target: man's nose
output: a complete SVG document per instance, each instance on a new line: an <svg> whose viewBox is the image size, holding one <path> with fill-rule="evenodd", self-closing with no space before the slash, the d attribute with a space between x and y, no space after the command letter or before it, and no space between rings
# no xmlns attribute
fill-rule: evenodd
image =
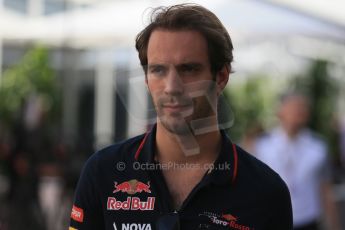
<svg viewBox="0 0 345 230"><path fill-rule="evenodd" d="M169 73L166 78L165 85L165 93L167 94L174 95L183 94L184 90L184 85L182 80L179 74L176 70L177 69L173 69L169 71Z"/></svg>

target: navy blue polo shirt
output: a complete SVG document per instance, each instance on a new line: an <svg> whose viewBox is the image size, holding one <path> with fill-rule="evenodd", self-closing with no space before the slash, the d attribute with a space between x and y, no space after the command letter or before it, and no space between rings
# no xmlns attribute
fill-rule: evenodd
<svg viewBox="0 0 345 230"><path fill-rule="evenodd" d="M290 196L287 187L278 174L266 165L231 142L223 130L221 151L214 165L213 170L209 170L191 192L178 210L174 210L171 196L164 179L162 172L167 166L163 166L154 161L156 128L154 127L150 132L108 147L92 155L85 165L78 183L71 215L70 229L86 230L124 230L157 229L157 224L170 225L178 221L181 229L216 229L267 230L292 230L292 216ZM174 216L169 221L165 221L167 216Z"/></svg>

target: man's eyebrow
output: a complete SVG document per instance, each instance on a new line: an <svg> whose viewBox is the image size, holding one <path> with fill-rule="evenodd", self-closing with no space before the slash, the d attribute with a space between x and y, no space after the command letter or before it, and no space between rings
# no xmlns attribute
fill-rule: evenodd
<svg viewBox="0 0 345 230"><path fill-rule="evenodd" d="M182 63L177 65L176 68L177 69L183 71L187 71L185 70L191 71L189 70L198 71L204 68L204 67L203 63L195 62L188 62L186 63Z"/></svg>
<svg viewBox="0 0 345 230"><path fill-rule="evenodd" d="M203 67L203 64L199 62L188 62L184 63L181 63L174 66L177 68L181 68L188 67L199 68ZM152 68L159 67L167 66L170 64L164 63L151 63L147 65L148 68Z"/></svg>
<svg viewBox="0 0 345 230"><path fill-rule="evenodd" d="M160 63L151 63L147 65L148 68L152 68L166 66L166 64Z"/></svg>
<svg viewBox="0 0 345 230"><path fill-rule="evenodd" d="M192 67L199 68L203 66L203 64L198 62L185 62L187 63L183 63L176 65L177 68L182 67Z"/></svg>

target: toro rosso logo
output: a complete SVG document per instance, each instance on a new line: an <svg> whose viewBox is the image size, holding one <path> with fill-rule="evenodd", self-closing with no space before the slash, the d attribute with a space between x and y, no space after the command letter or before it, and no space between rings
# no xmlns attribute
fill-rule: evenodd
<svg viewBox="0 0 345 230"><path fill-rule="evenodd" d="M236 222L237 221L237 217L234 216L230 214L223 214L222 217L223 218L227 220L228 221L235 221Z"/></svg>
<svg viewBox="0 0 345 230"><path fill-rule="evenodd" d="M231 214L221 214L221 215L214 213L209 212L205 212L201 214L198 215L200 216L204 216L208 217L211 222L212 223L216 225L225 226L229 227L230 229L241 230L254 230L254 228L244 225L239 222L239 218Z"/></svg>
<svg viewBox="0 0 345 230"><path fill-rule="evenodd" d="M114 182L114 189L113 193L121 192L125 192L129 194L134 194L143 192L150 193L151 193L150 186L150 181L146 182L148 183L146 184L135 179L131 179L133 180L126 181L119 184L116 182Z"/></svg>

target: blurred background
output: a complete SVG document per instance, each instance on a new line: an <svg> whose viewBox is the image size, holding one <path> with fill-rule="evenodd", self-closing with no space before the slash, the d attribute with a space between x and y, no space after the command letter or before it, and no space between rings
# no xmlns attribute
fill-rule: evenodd
<svg viewBox="0 0 345 230"><path fill-rule="evenodd" d="M15 229L45 229L54 230L67 229L74 189L82 167L88 157L95 151L104 146L144 132L155 120L155 115L144 84L144 77L134 47L135 36L147 23L151 7L180 3L186 1L131 0L0 0L0 230ZM323 0L304 1L292 0L205 0L196 2L208 8L218 16L228 30L234 44L234 70L223 98L225 102L223 126L235 142L250 147L257 136L277 124L276 114L277 96L286 90L297 89L307 93L312 99L312 116L309 126L320 134L327 141L331 161L333 190L342 221L345 216L345 77L345 2L338 0L327 1Z"/></svg>

